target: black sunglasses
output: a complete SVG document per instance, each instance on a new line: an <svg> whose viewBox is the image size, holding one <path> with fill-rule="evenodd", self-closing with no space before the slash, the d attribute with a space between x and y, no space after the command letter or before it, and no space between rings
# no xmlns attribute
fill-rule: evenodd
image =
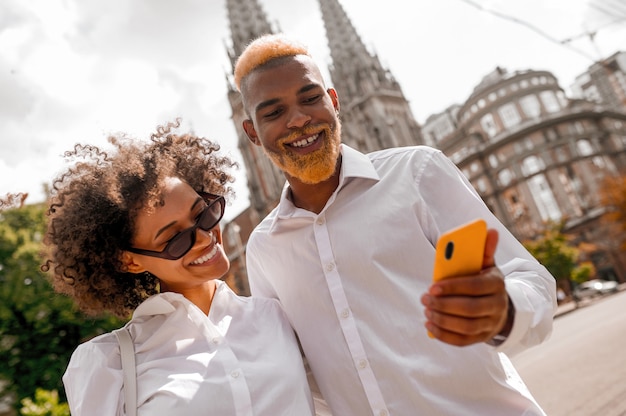
<svg viewBox="0 0 626 416"><path fill-rule="evenodd" d="M171 260L175 260L179 259L189 252L194 245L196 240L196 232L197 228L208 231L216 226L223 217L225 209L225 200L223 196L217 196L201 192L197 193L206 201L207 206L200 214L196 222L193 226L178 233L171 239L168 242L162 251L156 251L140 249L131 247L126 249L127 251L138 254L160 258Z"/></svg>

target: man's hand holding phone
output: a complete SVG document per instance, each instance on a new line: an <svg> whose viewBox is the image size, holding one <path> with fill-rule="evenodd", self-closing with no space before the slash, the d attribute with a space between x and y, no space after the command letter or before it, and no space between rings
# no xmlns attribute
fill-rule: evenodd
<svg viewBox="0 0 626 416"><path fill-rule="evenodd" d="M463 346L481 342L488 342L503 331L507 332L511 329L506 327L509 323L507 319L509 304L502 273L495 265L494 257L498 239L498 231L491 229L487 230L484 220L478 220L443 234L437 243L434 268L433 283L421 299L427 319L425 325L431 336L452 345Z"/></svg>

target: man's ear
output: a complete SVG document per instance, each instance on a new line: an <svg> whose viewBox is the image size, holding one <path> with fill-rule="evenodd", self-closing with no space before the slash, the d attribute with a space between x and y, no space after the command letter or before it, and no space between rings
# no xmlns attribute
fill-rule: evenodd
<svg viewBox="0 0 626 416"><path fill-rule="evenodd" d="M334 88L328 88L327 91L330 97L334 107L337 113L339 113L340 109L340 105L337 92Z"/></svg>
<svg viewBox="0 0 626 416"><path fill-rule="evenodd" d="M261 144L255 129L253 122L249 119L245 119L242 124L244 130L247 136L252 143L258 146L262 145Z"/></svg>
<svg viewBox="0 0 626 416"><path fill-rule="evenodd" d="M121 259L123 266L127 272L134 273L141 273L147 271L143 265L136 261L135 256L130 253L124 250L121 255Z"/></svg>

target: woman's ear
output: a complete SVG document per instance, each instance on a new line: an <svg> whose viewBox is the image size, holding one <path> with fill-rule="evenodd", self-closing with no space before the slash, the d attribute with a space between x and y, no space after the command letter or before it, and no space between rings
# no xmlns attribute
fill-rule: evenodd
<svg viewBox="0 0 626 416"><path fill-rule="evenodd" d="M223 244L222 231L220 226L218 225L213 229L212 228L211 232L215 233L217 243L222 244Z"/></svg>
<svg viewBox="0 0 626 416"><path fill-rule="evenodd" d="M147 270L140 264L142 263L137 262L135 256L131 253L126 251L122 251L121 259L123 266L127 272L134 273L141 273Z"/></svg>

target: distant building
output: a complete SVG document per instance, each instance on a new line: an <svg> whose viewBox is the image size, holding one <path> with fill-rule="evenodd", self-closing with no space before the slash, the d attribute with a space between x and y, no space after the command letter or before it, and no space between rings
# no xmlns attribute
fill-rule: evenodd
<svg viewBox="0 0 626 416"><path fill-rule="evenodd" d="M422 132L425 144L432 147L439 147L439 143L453 133L458 127L458 112L461 106L457 104L454 104L442 112L429 116L422 127Z"/></svg>
<svg viewBox="0 0 626 416"><path fill-rule="evenodd" d="M576 236L574 244L585 242L586 254L596 267L599 277L626 281L626 261L600 219L605 210L600 201L600 188L604 177L626 173L626 112L589 101L568 99L553 75L549 72L529 70L510 73L500 67L486 76L458 111L458 129L437 144L461 169L493 212L520 240L533 239L549 221L565 223L565 232Z"/></svg>
<svg viewBox="0 0 626 416"><path fill-rule="evenodd" d="M581 98L603 104L610 108L618 109L619 108L626 109L626 52L620 51L605 59L597 62L590 66L588 70L577 77L571 88L574 97Z"/></svg>

